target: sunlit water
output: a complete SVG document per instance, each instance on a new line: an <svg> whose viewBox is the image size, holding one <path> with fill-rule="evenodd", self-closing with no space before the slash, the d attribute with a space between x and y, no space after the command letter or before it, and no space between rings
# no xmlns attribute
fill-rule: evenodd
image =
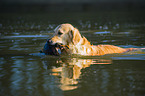
<svg viewBox="0 0 145 96"><path fill-rule="evenodd" d="M69 22L71 23L80 30L81 34L85 36L91 43L95 45L100 44L109 44L118 46L126 48L134 47L135 48L145 48L145 35L144 31L145 27L145 22L143 22L144 18L142 17L136 17L137 13L133 18L132 13L113 14L107 15L107 13L94 14L86 13L78 14L80 13L75 13L75 15L69 14L60 14L62 15L54 14L26 14L5 14L1 16L0 33L0 95L3 96L145 96L145 50L132 51L127 53L117 54L111 54L100 56L87 57L85 56L46 56L43 54L38 53L43 47L47 39L52 36L53 32L52 30L60 23Z"/></svg>

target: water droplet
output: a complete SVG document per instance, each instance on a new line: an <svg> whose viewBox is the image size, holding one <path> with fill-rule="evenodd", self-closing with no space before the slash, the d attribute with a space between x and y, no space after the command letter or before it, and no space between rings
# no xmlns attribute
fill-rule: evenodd
<svg viewBox="0 0 145 96"><path fill-rule="evenodd" d="M99 29L102 29L102 26L99 26Z"/></svg>
<svg viewBox="0 0 145 96"><path fill-rule="evenodd" d="M11 41L14 42L14 40Z"/></svg>
<svg viewBox="0 0 145 96"><path fill-rule="evenodd" d="M2 24L0 24L0 28L2 28Z"/></svg>
<svg viewBox="0 0 145 96"><path fill-rule="evenodd" d="M96 73L96 71L93 72Z"/></svg>

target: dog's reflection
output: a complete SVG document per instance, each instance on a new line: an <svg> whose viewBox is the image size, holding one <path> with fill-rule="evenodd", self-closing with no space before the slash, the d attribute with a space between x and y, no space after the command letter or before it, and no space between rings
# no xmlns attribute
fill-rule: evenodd
<svg viewBox="0 0 145 96"><path fill-rule="evenodd" d="M78 88L78 80L80 77L81 73L81 69L88 67L92 64L111 64L111 60L97 59L82 59L76 58L73 58L69 59L63 59L56 61L56 65L57 64L61 65L59 67L53 66L52 67L50 70L52 71L52 75L57 77L59 78L60 76L60 88L63 90L72 90ZM49 67L50 69L50 66Z"/></svg>

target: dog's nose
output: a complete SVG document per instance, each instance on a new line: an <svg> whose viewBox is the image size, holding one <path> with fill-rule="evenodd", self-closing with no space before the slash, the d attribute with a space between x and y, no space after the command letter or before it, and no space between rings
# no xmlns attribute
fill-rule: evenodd
<svg viewBox="0 0 145 96"><path fill-rule="evenodd" d="M48 44L51 44L52 42L51 38L50 40L49 38L47 41Z"/></svg>

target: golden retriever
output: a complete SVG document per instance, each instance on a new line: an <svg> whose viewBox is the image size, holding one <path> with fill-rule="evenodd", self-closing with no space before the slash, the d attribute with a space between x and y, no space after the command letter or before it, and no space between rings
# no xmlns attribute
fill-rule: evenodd
<svg viewBox="0 0 145 96"><path fill-rule="evenodd" d="M62 44L63 46L67 46L68 48L65 52L65 53L70 54L75 54L91 56L100 55L116 53L121 53L133 50L135 49L135 50L138 48L123 48L112 45L92 45L85 37L81 35L78 29L73 27L71 24L62 24L58 26L57 26L54 31L55 32L53 37L50 39L52 43L52 45L57 44ZM62 54L64 51L61 52Z"/></svg>

